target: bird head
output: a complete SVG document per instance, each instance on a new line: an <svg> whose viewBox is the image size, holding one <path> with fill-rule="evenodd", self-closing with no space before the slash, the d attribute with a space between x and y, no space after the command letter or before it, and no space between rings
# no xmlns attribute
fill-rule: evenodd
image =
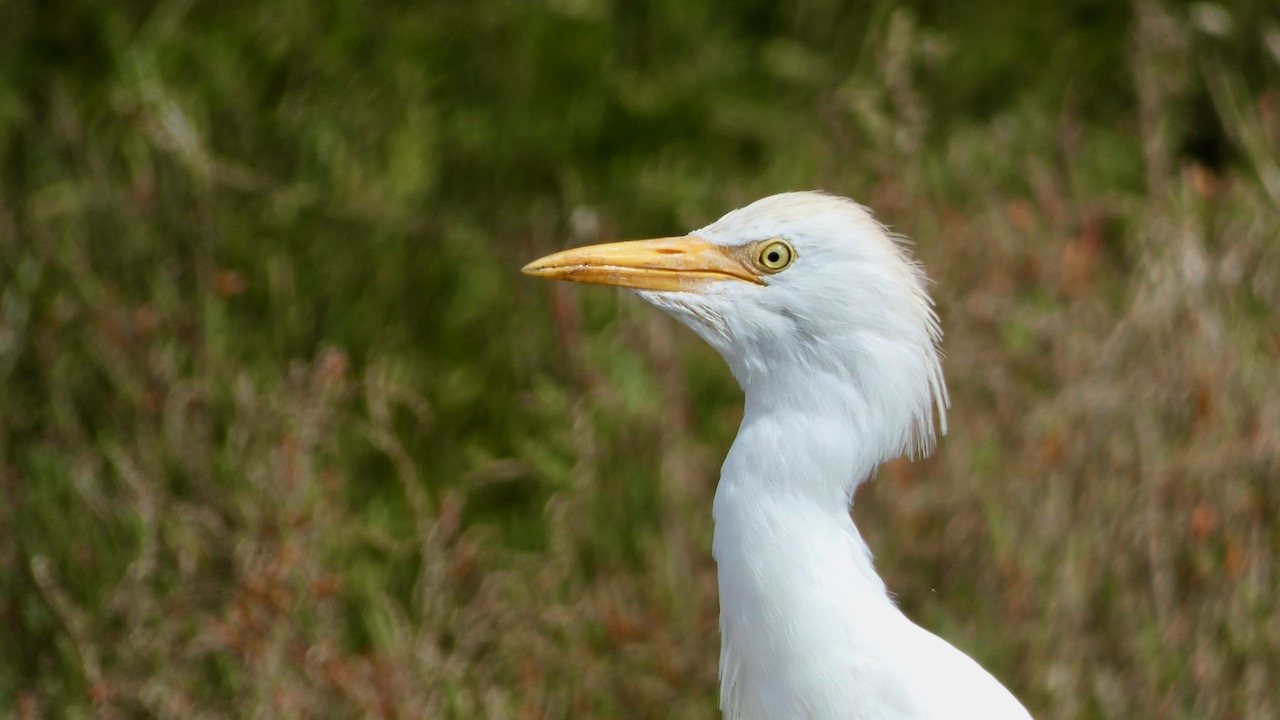
<svg viewBox="0 0 1280 720"><path fill-rule="evenodd" d="M866 209L848 199L815 192L794 192L765 197L686 236L603 244L562 251L532 262L522 270L533 276L630 288L692 329L722 354L747 394L747 402L843 412L855 416L882 435L881 460L913 449L925 454L932 447L935 408L944 431L946 396L940 365L940 331L922 268L912 260L903 240L890 234Z"/></svg>

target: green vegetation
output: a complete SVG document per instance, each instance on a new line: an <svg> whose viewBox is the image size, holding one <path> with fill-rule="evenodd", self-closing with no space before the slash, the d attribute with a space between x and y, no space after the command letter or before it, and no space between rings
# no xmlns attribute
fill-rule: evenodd
<svg viewBox="0 0 1280 720"><path fill-rule="evenodd" d="M906 612L982 660L1042 718L1276 718L1280 708L1280 137L1280 15L1263 0L1185 6L1081 0L1048 8L1007 3L738 3L577 0L384 3L56 1L0 4L0 717L716 718L717 617L709 506L720 459L736 429L741 398L718 358L684 330L622 292L530 281L517 273L522 262L570 243L685 232L772 191L821 188L858 198L910 237L934 280L947 339L952 431L929 461L890 464L860 493L855 514Z"/></svg>

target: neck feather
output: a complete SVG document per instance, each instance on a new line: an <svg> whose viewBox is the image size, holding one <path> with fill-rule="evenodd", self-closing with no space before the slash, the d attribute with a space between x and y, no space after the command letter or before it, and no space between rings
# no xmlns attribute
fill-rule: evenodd
<svg viewBox="0 0 1280 720"><path fill-rule="evenodd" d="M856 440L858 428L838 414L800 413L785 405L761 405L759 399L750 402L741 429L726 461L716 494L714 551L718 566L721 602L721 703L728 718L794 717L797 698L825 698L854 702L826 685L833 670L873 664L885 651L875 643L884 635L878 629L902 621L873 565L871 555L848 513L849 494L876 462ZM846 488L829 483L832 476L851 478Z"/></svg>
<svg viewBox="0 0 1280 720"><path fill-rule="evenodd" d="M737 457L752 457L751 467L739 461L741 481L762 485L781 493L804 494L841 512L847 511L857 486L869 477L878 465L911 450L914 442L931 442L932 417L929 394L919 403L904 402L883 388L900 388L904 385L861 373L850 376L847 366L798 365L791 369L738 375L746 394L743 420L721 480L729 479L728 467ZM922 426L930 431L927 438L920 436Z"/></svg>

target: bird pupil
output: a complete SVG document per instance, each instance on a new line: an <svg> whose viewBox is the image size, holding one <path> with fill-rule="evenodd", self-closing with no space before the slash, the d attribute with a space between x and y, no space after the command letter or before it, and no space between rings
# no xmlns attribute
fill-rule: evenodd
<svg viewBox="0 0 1280 720"><path fill-rule="evenodd" d="M778 262L780 258L779 254L776 250L769 253L768 257L771 262Z"/></svg>

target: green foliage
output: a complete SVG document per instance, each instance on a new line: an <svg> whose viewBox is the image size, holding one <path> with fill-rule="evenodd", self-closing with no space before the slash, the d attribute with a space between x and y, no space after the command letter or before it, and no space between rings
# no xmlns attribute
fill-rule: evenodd
<svg viewBox="0 0 1280 720"><path fill-rule="evenodd" d="M1048 8L997 3L642 3L587 0L368 3L60 2L5 4L0 25L0 716L714 717L716 610L708 508L719 461L736 428L741 399L716 355L635 299L599 289L550 287L517 274L523 261L570 243L687 231L765 193L816 187L857 197L918 242L944 314L955 413L939 457L919 465L891 464L859 498L858 519L909 614L982 658L1042 717L1270 717L1280 708L1277 587L1280 399L1277 395L1280 177L1280 20L1263 1L1172 8L1081 0Z"/></svg>

